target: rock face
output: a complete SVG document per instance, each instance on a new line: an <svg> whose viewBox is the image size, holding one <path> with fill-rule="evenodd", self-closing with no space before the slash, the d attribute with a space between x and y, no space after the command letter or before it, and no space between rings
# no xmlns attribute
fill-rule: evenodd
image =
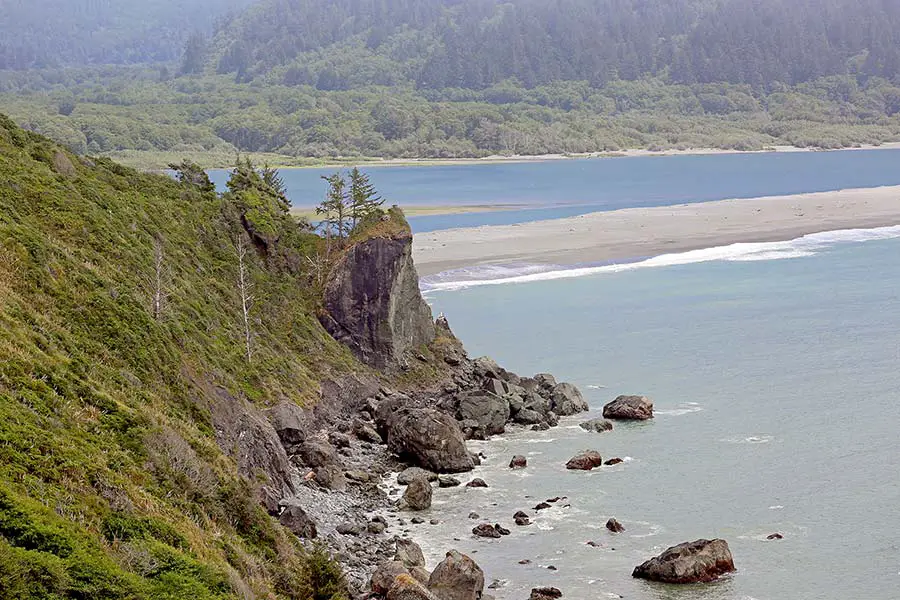
<svg viewBox="0 0 900 600"><path fill-rule="evenodd" d="M658 556L647 561L634 569L632 577L667 583L684 584L714 581L724 574L735 570L732 554L726 541L721 539L709 540L703 539L685 543L670 548Z"/></svg>
<svg viewBox="0 0 900 600"><path fill-rule="evenodd" d="M358 243L348 249L330 273L324 292L324 314L319 318L326 330L337 340L348 346L361 361L378 368L391 368L404 364L406 354L417 347L432 342L435 337L435 328L430 308L420 294L418 277L412 258L412 235L407 226L402 226L402 231L391 237L374 237Z"/></svg>
<svg viewBox="0 0 900 600"><path fill-rule="evenodd" d="M474 469L474 463L466 448L460 428L456 421L445 413L432 409L399 409L387 422L387 442L389 449L405 459L425 469L438 473L456 473Z"/></svg>
<svg viewBox="0 0 900 600"><path fill-rule="evenodd" d="M509 403L506 399L485 391L474 391L461 394L459 400L458 418L464 421L475 421L482 430L488 435L502 434L505 430L505 426L510 417L510 408Z"/></svg>
<svg viewBox="0 0 900 600"><path fill-rule="evenodd" d="M419 511L426 510L431 507L433 490L430 483L423 476L410 481L402 497L402 502L408 510Z"/></svg>
<svg viewBox="0 0 900 600"><path fill-rule="evenodd" d="M602 465L603 461L601 456L598 452L591 450L585 450L580 453L568 461L565 467L570 470L591 470Z"/></svg>
<svg viewBox="0 0 900 600"><path fill-rule="evenodd" d="M613 430L613 424L609 421L605 419L594 419L581 423L580 427L586 431L600 433Z"/></svg>
<svg viewBox="0 0 900 600"><path fill-rule="evenodd" d="M484 586L484 575L482 569L470 557L453 550L447 553L446 557L435 569L431 575L428 586L429 590L442 600L477 600L481 598Z"/></svg>
<svg viewBox="0 0 900 600"><path fill-rule="evenodd" d="M551 394L551 410L556 414L562 416L568 416L589 410L587 403L578 389L573 385L569 383L561 383L553 387Z"/></svg>
<svg viewBox="0 0 900 600"><path fill-rule="evenodd" d="M603 407L603 417L611 419L630 420L647 420L653 418L653 402L648 398L644 396L626 396L622 395Z"/></svg>

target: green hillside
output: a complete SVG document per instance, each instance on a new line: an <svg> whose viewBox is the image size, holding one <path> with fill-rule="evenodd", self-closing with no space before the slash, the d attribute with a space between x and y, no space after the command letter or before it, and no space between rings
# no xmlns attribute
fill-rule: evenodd
<svg viewBox="0 0 900 600"><path fill-rule="evenodd" d="M254 175L235 182L223 199L188 178L180 184L164 176L141 174L104 159L81 159L0 116L0 597L21 599L310 598L315 584L309 562L322 566L322 556L311 556L260 508L257 496L266 478L239 478L235 458L221 451L212 417L218 405L263 407L275 401L316 402L321 378L363 368L320 327L314 315L316 287L302 266L321 240L289 219L263 180ZM249 321L253 359L247 359L236 247L251 247L245 258L247 283L254 287ZM270 240L264 252L250 245L254 238ZM252 240L241 225L241 215L256 233Z"/></svg>

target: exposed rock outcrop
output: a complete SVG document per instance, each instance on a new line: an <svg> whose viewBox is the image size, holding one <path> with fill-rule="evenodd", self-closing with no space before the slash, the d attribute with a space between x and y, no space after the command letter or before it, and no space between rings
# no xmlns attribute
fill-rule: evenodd
<svg viewBox="0 0 900 600"><path fill-rule="evenodd" d="M709 540L702 539L691 542L687 542L670 548L658 556L647 561L634 569L632 577L667 583L682 584L707 582L716 580L721 576L735 570L732 554L726 541L721 539Z"/></svg>
<svg viewBox="0 0 900 600"><path fill-rule="evenodd" d="M552 388L551 397L551 410L558 415L563 416L568 416L589 410L589 408L581 393L573 384L567 383L561 383Z"/></svg>
<svg viewBox="0 0 900 600"><path fill-rule="evenodd" d="M407 353L434 340L435 326L430 308L420 294L418 277L412 258L412 235L407 225L398 225L396 234L384 237L372 237L355 244L346 251L331 271L324 292L324 312L320 317L323 326L334 338L348 346L362 362L378 368L392 368L405 364Z"/></svg>
<svg viewBox="0 0 900 600"><path fill-rule="evenodd" d="M488 435L502 434L510 416L510 406L508 400L489 392L480 390L471 392L465 392L458 397L459 403L458 417L463 421L471 420L476 422L481 429Z"/></svg>
<svg viewBox="0 0 900 600"><path fill-rule="evenodd" d="M629 396L621 395L611 402L604 406L603 413L603 418L626 420L647 420L653 418L653 402L648 398L644 396Z"/></svg>
<svg viewBox="0 0 900 600"><path fill-rule="evenodd" d="M446 557L435 569L431 575L428 586L429 590L442 600L480 600L484 587L484 572L470 557L453 550L447 553Z"/></svg>

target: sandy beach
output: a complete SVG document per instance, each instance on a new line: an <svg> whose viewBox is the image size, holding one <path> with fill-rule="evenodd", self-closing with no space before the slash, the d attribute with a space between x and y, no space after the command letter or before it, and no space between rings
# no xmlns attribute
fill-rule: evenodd
<svg viewBox="0 0 900 600"><path fill-rule="evenodd" d="M425 276L462 267L493 264L528 263L567 265L631 259L726 245L741 242L764 242L788 240L808 234L841 229L870 228L900 224L900 186L894 186L750 199L740 199L652 208L637 208L587 214L575 217L510 225L455 229L416 234L414 242L414 256L420 275Z"/></svg>

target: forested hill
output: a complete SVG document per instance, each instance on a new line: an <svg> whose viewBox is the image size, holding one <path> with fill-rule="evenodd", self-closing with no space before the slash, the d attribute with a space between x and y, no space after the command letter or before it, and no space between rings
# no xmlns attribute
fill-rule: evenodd
<svg viewBox="0 0 900 600"><path fill-rule="evenodd" d="M853 74L893 79L900 76L900 2L889 0L531 0L263 0L218 31L215 65L219 73L238 72L244 79L276 71L287 84L310 84L324 90L347 89L369 84L390 85L409 80L421 87L482 89L512 78L527 88L561 80L590 81L596 88L614 79L633 80L649 75L664 76L674 83L724 82L768 86L775 82L793 85L826 76Z"/></svg>
<svg viewBox="0 0 900 600"><path fill-rule="evenodd" d="M2 0L0 7L0 69L28 69L64 65L160 62L178 58L187 39L193 33L210 33L217 19L251 4L253 0Z"/></svg>

